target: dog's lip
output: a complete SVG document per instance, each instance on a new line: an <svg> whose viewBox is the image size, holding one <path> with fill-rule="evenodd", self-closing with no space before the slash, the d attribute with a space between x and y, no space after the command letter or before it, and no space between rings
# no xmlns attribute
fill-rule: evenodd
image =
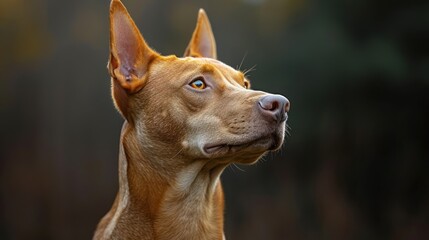
<svg viewBox="0 0 429 240"><path fill-rule="evenodd" d="M265 140L268 142L273 137L269 136L263 136L252 140L240 143L235 143L231 144L225 143L220 143L206 144L203 148L204 153L208 154L210 155L218 152L223 149L226 149L228 153L231 149L242 148L246 147L251 145ZM271 149L266 149L269 150Z"/></svg>
<svg viewBox="0 0 429 240"><path fill-rule="evenodd" d="M203 147L205 153L210 154L216 152L221 149L228 146L228 144L209 144L205 146L204 145L204 149ZM230 144L229 146L231 146Z"/></svg>

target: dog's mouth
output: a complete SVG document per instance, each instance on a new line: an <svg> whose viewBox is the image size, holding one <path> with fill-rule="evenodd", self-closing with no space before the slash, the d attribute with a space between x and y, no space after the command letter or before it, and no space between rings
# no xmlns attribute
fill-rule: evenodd
<svg viewBox="0 0 429 240"><path fill-rule="evenodd" d="M283 141L283 137L281 137L276 134L266 135L268 136L259 137L249 141L245 141L237 143L236 142L232 143L222 143L206 144L203 148L204 153L209 156L230 155L238 152L261 153L272 150L276 150L282 145Z"/></svg>

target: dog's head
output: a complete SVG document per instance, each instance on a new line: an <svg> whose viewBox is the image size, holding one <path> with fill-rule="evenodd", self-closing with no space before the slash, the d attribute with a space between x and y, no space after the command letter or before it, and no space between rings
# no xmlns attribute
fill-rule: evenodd
<svg viewBox="0 0 429 240"><path fill-rule="evenodd" d="M155 156L172 159L177 155L184 156L183 159L211 159L224 163L236 162L243 163L253 163L267 151L278 149L283 143L287 114L290 105L288 100L280 95L274 95L259 91L249 90L250 84L243 73L217 60L216 45L209 21L204 11L200 10L196 28L183 58L172 56L162 56L150 48L145 42L138 29L125 8L119 0L112 0L110 12L111 33L110 50L110 57L108 68L112 78L112 93L115 104L120 113L135 129L143 152Z"/></svg>

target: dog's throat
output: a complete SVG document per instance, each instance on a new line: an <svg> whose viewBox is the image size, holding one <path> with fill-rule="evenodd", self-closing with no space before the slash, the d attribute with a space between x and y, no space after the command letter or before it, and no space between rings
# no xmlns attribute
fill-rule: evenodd
<svg viewBox="0 0 429 240"><path fill-rule="evenodd" d="M165 193L158 213L156 230L160 233L164 235L165 239L219 239L219 233L223 231L223 199L221 186L219 177L225 166L221 166L211 169L205 169L205 162L195 162L179 172L170 188ZM209 234L210 238L202 233Z"/></svg>
<svg viewBox="0 0 429 240"><path fill-rule="evenodd" d="M161 173L159 169L151 169L148 164L144 164L145 168L138 169L142 162L155 161L159 163L163 159L149 159L142 155L133 155L136 151L128 141L133 138L129 136L124 140L120 157L120 161L126 161L126 164L120 162L121 166L129 169L120 169L120 194L129 196L118 196L119 202L113 220L120 222L130 214L129 211L133 211L133 216L142 216L135 219L142 219L141 226L150 225L153 232L151 235L159 239L222 239L223 229L223 193L219 177L227 165L212 164L206 160L196 161L188 165L176 168L176 172L168 171ZM129 219L132 224L138 229L139 223L133 219ZM113 222L110 229L114 229Z"/></svg>

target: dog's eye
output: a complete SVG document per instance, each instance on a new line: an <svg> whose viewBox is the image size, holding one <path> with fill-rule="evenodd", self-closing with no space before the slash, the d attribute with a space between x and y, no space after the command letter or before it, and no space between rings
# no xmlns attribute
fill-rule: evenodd
<svg viewBox="0 0 429 240"><path fill-rule="evenodd" d="M246 89L250 89L250 82L247 80L244 81L244 86Z"/></svg>
<svg viewBox="0 0 429 240"><path fill-rule="evenodd" d="M189 84L192 88L196 89L201 90L202 90L206 88L206 85L203 79L199 78L198 78L194 80Z"/></svg>

